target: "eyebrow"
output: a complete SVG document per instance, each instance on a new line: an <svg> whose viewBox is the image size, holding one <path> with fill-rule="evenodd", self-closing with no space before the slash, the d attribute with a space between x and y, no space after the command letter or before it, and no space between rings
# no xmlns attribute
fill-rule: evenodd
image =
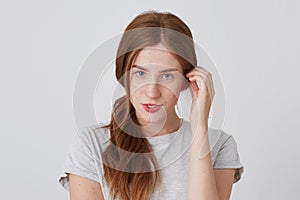
<svg viewBox="0 0 300 200"><path fill-rule="evenodd" d="M159 71L161 72L167 72L174 71L178 71L178 69L174 68L171 68L163 70ZM150 71L138 65L133 65L132 68L138 68L148 72Z"/></svg>

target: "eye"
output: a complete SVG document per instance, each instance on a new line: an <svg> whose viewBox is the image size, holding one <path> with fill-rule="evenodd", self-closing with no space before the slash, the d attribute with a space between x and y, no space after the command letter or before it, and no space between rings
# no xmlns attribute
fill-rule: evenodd
<svg viewBox="0 0 300 200"><path fill-rule="evenodd" d="M134 73L139 77L143 76L144 72L142 71L138 71Z"/></svg>
<svg viewBox="0 0 300 200"><path fill-rule="evenodd" d="M173 75L171 74L165 74L162 76L166 79L169 79L173 77Z"/></svg>

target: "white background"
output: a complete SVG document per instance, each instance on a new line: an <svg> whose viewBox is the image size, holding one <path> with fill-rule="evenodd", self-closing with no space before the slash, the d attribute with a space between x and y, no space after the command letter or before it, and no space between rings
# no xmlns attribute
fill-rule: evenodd
<svg viewBox="0 0 300 200"><path fill-rule="evenodd" d="M300 3L295 0L255 0L249 1L227 0L220 1L212 0L191 1L165 0L89 1L30 1L2 1L0 7L1 36L0 41L1 60L0 83L1 93L0 115L1 125L0 156L0 191L1 199L39 199L48 200L68 198L68 194L58 183L62 163L64 162L70 140L75 134L72 106L72 97L73 87L82 62L95 47L113 36L122 32L126 26L137 14L150 9L173 12L186 22L192 30L196 43L201 43L217 67L222 78L226 94L226 112L224 130L233 135L237 141L241 162L246 167L242 179L233 187L232 199L259 200L300 199L299 186L300 175L299 146L299 129L300 97L298 87L300 83L300 63L299 59L300 45L299 35Z"/></svg>

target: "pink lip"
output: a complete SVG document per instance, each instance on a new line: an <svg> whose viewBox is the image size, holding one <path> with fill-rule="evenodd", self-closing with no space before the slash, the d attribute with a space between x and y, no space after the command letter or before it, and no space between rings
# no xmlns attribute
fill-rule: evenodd
<svg viewBox="0 0 300 200"><path fill-rule="evenodd" d="M150 104L143 104L144 109L148 112L153 113L159 111L157 110L161 110L159 109L163 106L162 105ZM151 108L147 106L156 106L152 108Z"/></svg>

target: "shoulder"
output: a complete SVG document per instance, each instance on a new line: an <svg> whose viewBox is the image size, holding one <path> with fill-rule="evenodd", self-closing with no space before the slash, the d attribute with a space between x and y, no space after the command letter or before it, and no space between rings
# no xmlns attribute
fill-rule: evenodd
<svg viewBox="0 0 300 200"><path fill-rule="evenodd" d="M210 142L214 144L220 146L218 147L223 147L225 145L230 145L228 144L235 145L236 145L236 142L234 136L228 133L223 130L214 128L209 128L209 129L208 133Z"/></svg>
<svg viewBox="0 0 300 200"><path fill-rule="evenodd" d="M100 122L102 123L93 124L83 127L82 129L78 131L78 135L82 138L86 140L91 142L92 141L96 140L103 141L109 140L110 132L108 127L109 122Z"/></svg>
<svg viewBox="0 0 300 200"><path fill-rule="evenodd" d="M228 133L223 130L211 128L209 130L209 142L216 162L220 162L226 160L237 161L239 160L238 149L237 143L233 135Z"/></svg>
<svg viewBox="0 0 300 200"><path fill-rule="evenodd" d="M109 143L110 135L109 129L104 127L110 123L105 123L101 122L96 124L91 124L82 128L77 130L77 135L75 144L81 144L81 146L85 146L85 149L87 149L92 152L97 152L101 148L102 150L106 148Z"/></svg>
<svg viewBox="0 0 300 200"><path fill-rule="evenodd" d="M221 149L219 150L225 149L223 148L228 148L232 150L233 151L237 151L237 143L233 135L230 134L224 131L223 130L220 138L221 145Z"/></svg>
<svg viewBox="0 0 300 200"><path fill-rule="evenodd" d="M244 167L240 159L237 143L233 135L230 134L222 130L215 129L211 131L210 135L211 134L215 137L219 138L218 139L214 146L214 150L215 154L214 161L213 165L214 169L230 168L235 169L234 182L235 183L241 178L242 174L244 171Z"/></svg>

